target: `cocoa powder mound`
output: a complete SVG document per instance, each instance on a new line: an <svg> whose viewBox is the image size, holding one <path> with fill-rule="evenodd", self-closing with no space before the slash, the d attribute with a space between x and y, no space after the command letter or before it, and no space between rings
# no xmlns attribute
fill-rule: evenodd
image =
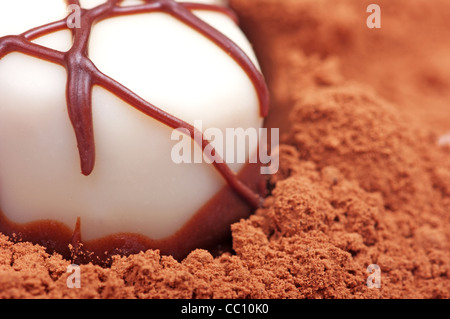
<svg viewBox="0 0 450 319"><path fill-rule="evenodd" d="M446 1L378 1L382 11L382 29L370 31L365 24L368 1L337 0L232 0L231 4L239 14L244 29L255 46L272 93L272 110L266 125L280 128L283 134L279 150L280 170L270 178L270 192L263 207L249 218L232 225L233 251L214 256L206 250L195 250L181 262L152 250L127 257L116 256L108 269L90 264L81 266L81 288L68 289L67 285L69 261L56 254L50 256L44 248L30 243L18 243L0 234L0 298L450 298L450 146L438 141L440 136L450 130L450 76L449 43L438 39L448 39L450 4ZM377 264L381 272L381 288L368 288L367 283L367 266Z"/></svg>

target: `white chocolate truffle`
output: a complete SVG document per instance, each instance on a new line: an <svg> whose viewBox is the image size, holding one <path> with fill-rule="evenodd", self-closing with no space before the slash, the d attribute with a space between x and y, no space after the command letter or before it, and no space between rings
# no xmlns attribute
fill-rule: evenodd
<svg viewBox="0 0 450 319"><path fill-rule="evenodd" d="M93 88L92 103L96 156L95 168L88 177L80 173L80 160L73 128L68 116L66 98L67 72L62 66L14 51L0 60L0 209L9 220L20 224L45 219L60 222L73 229L77 218L81 218L81 232L83 240L93 240L115 233L138 233L155 240L167 238L175 233L207 202L227 183L211 164L175 164L170 156L175 142L171 140L172 129L140 112L110 92L98 86ZM168 14L155 12L109 18L93 25L89 45L89 57L100 71L119 82L152 104L192 125L197 121L202 121L203 130L216 127L224 132L226 128L260 128L263 120L260 114L260 102L254 85L243 69L227 54L212 41ZM0 7L0 37L24 32L31 28L64 18L69 13L64 0L18 0L1 2ZM249 43L234 21L226 14L210 11L196 11L195 14L235 42L257 66L257 61ZM71 33L65 29L32 41L57 50L68 50L71 45ZM243 163L229 163L232 170L237 173L242 167ZM87 7L104 2L84 0L80 2ZM123 7L140 1L123 1ZM215 0L189 2L218 3Z"/></svg>

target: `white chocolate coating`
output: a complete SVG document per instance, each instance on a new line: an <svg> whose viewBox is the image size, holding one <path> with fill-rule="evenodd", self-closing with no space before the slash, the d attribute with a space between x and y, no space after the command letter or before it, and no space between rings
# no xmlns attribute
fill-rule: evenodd
<svg viewBox="0 0 450 319"><path fill-rule="evenodd" d="M87 177L80 174L80 162L74 132L68 116L65 95L67 73L61 66L18 53L10 53L0 61L0 208L11 221L22 223L45 219L60 221L73 230L77 217L81 217L81 232L83 240L97 239L109 234L128 232L142 234L154 239L162 239L175 233L186 221L224 186L225 182L211 164L174 164L170 156L175 142L171 140L172 129L141 113L106 90L95 86L93 93L93 113L96 148L96 163L93 173ZM89 56L101 71L118 81L151 103L193 125L195 120L202 120L204 128L258 128L262 125L257 94L249 78L233 59L210 41L167 14L151 13L108 19L94 26L90 40ZM0 7L0 36L21 33L30 28L61 19L68 14L64 0L18 0L1 2ZM256 59L249 44L242 33L230 18L220 13L201 11L196 14L225 34L241 47L256 64ZM68 50L72 38L67 30L40 38L34 42L61 50ZM237 172L243 164L231 164L232 169ZM139 41L135 34L145 37L146 41Z"/></svg>

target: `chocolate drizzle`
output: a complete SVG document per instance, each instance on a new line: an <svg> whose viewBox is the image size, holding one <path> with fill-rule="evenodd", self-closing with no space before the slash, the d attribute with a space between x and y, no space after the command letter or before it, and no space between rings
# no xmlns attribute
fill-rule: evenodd
<svg viewBox="0 0 450 319"><path fill-rule="evenodd" d="M68 5L78 5L81 9L81 28L68 28L69 17L64 19L35 28L19 35L8 36L0 38L0 60L7 54L16 51L63 66L67 72L66 100L69 116L76 135L81 165L81 172L87 176L91 174L95 165L95 144L92 111L92 90L94 85L101 86L146 115L174 129L181 128L187 129L195 141L194 136L202 136L201 146L203 150L209 145L209 141L193 126L160 109L142 98L118 82L99 71L88 56L88 45L91 31L94 24L105 19L120 16L156 12L161 12L169 14L209 39L233 58L244 70L254 85L259 99L261 116L265 117L268 113L269 101L268 90L262 75L244 52L232 41L220 32L193 14L191 10L205 10L226 13L237 22L236 16L229 10L220 6L183 2L176 2L172 0L146 0L143 4L130 6L121 6L122 0L109 0L102 4L91 9L82 9L79 0L67 0ZM217 160L217 154L213 165L229 185L233 189L254 208L259 207L262 202L261 198L242 182L224 161ZM67 29L71 29L73 39L72 47L66 52L62 52L33 43L30 41L45 35ZM215 156L215 151L210 152Z"/></svg>

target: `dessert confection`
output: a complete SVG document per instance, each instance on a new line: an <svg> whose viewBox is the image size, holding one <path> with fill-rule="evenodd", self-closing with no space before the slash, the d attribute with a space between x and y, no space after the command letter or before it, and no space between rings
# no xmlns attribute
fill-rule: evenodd
<svg viewBox="0 0 450 319"><path fill-rule="evenodd" d="M211 141L201 133L207 128L216 128L224 132L227 128L259 129L268 111L268 92L250 44L238 27L235 15L222 1L197 1L185 2L169 0L141 1L38 1L24 0L1 3L0 13L0 231L10 236L37 243L65 255L75 251L79 260L105 260L113 254L129 254L152 248L180 259L195 248L211 246L227 235L231 223L245 217L262 202L258 189L261 180L258 163L224 162L226 150L220 149L218 141ZM194 153L209 148L211 162L181 163L173 160L174 130L189 135L193 142ZM258 150L254 147L245 151L247 158Z"/></svg>

